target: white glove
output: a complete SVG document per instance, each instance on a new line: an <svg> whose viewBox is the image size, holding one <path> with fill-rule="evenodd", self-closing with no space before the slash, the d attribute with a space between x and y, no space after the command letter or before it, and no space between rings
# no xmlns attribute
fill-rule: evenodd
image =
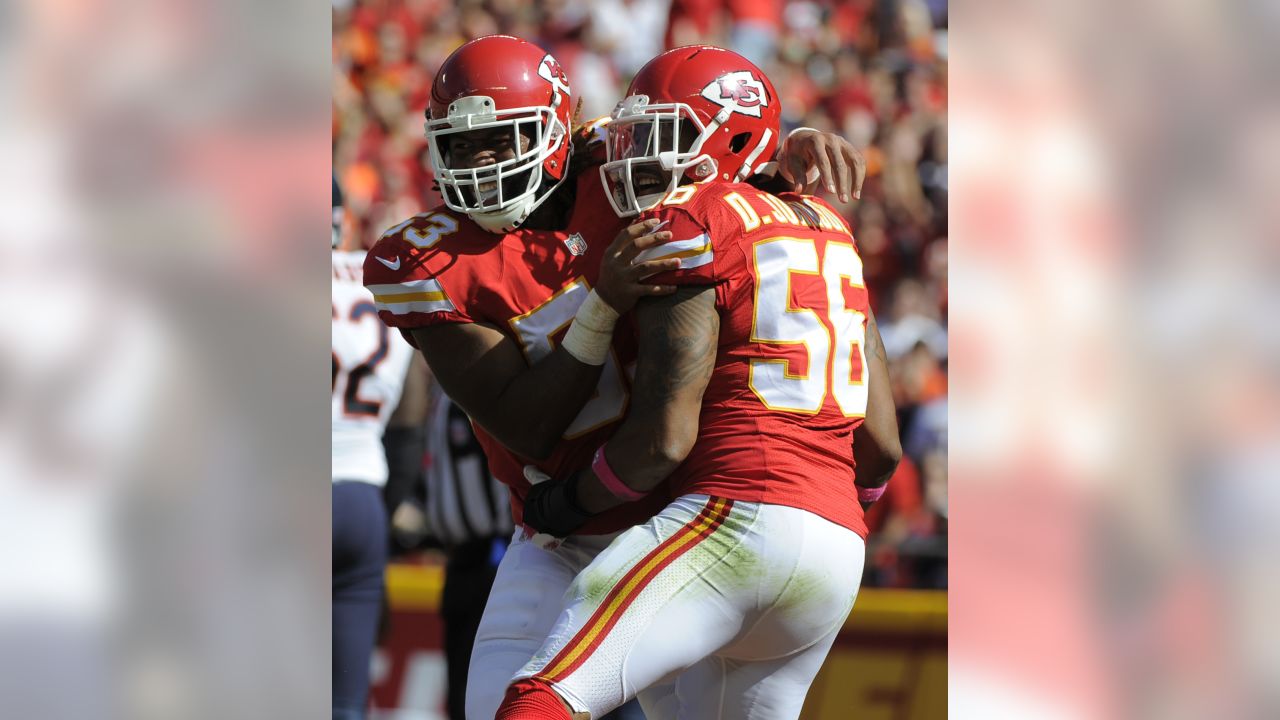
<svg viewBox="0 0 1280 720"><path fill-rule="evenodd" d="M546 481L550 480L550 476L546 473L542 471L534 465L530 464L523 467L523 473L526 480L532 485L536 485Z"/></svg>

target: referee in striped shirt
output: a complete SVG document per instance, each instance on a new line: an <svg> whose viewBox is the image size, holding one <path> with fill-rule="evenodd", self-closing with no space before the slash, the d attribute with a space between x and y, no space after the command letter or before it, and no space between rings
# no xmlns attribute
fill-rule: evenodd
<svg viewBox="0 0 1280 720"><path fill-rule="evenodd" d="M427 446L431 459L426 475L425 518L429 531L445 549L447 560L441 607L448 678L447 704L450 720L465 720L466 681L471 650L498 566L514 531L507 487L490 474L485 454L474 436L468 416L435 386L433 390L434 405L428 426Z"/></svg>

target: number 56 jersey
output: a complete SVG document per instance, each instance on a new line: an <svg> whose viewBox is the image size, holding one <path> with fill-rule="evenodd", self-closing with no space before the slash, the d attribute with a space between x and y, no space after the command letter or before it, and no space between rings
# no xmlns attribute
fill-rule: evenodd
<svg viewBox="0 0 1280 720"><path fill-rule="evenodd" d="M715 183L680 187L644 216L668 220L673 240L643 253L642 258L681 257L682 267L656 281L714 285L721 326L715 368L704 396L698 438L689 456L669 480L676 495L701 493L739 500L803 508L865 536L867 531L856 495L851 433L865 418L868 396L864 348L868 302L861 261L849 229L841 217L821 199L791 194L771 195L745 184Z"/></svg>

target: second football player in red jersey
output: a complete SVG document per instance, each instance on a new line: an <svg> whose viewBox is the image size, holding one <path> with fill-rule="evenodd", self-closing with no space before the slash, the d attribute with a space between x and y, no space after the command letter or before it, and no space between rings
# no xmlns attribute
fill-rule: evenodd
<svg viewBox="0 0 1280 720"><path fill-rule="evenodd" d="M627 418L596 452L590 470L534 488L527 500L526 521L557 536L571 533L594 512L666 492L676 499L650 521L621 535L575 579L567 605L550 637L518 677L497 717L503 720L570 717L600 716L637 694L652 717L794 718L856 595L861 577L865 531L860 504L872 501L900 457L892 397L855 242L845 221L821 199L786 193L774 196L743 183L759 156L771 153L778 134L778 96L760 69L730 51L698 45L669 51L642 68L607 129L609 161L600 169L617 213L660 219L673 240L639 253L638 260L679 259L681 268L658 279L683 286L671 297L642 300L635 309L640 355ZM676 674L676 692L651 697L640 691Z"/></svg>

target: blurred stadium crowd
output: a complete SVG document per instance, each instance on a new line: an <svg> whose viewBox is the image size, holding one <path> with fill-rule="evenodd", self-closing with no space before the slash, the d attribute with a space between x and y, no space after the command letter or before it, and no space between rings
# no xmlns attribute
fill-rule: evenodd
<svg viewBox="0 0 1280 720"><path fill-rule="evenodd" d="M387 227L436 203L421 125L433 76L444 59L464 41L491 33L509 33L542 45L560 60L580 101L578 121L606 115L623 95L631 75L663 49L702 42L733 48L764 68L782 94L784 131L803 126L840 133L866 154L869 173L860 199L844 205L835 196L826 197L850 219L864 260L871 298L890 358L906 454L884 500L871 512L867 586L947 587L947 1L943 0L555 0L539 3L509 0L334 0L334 163L357 233L369 244Z"/></svg>

